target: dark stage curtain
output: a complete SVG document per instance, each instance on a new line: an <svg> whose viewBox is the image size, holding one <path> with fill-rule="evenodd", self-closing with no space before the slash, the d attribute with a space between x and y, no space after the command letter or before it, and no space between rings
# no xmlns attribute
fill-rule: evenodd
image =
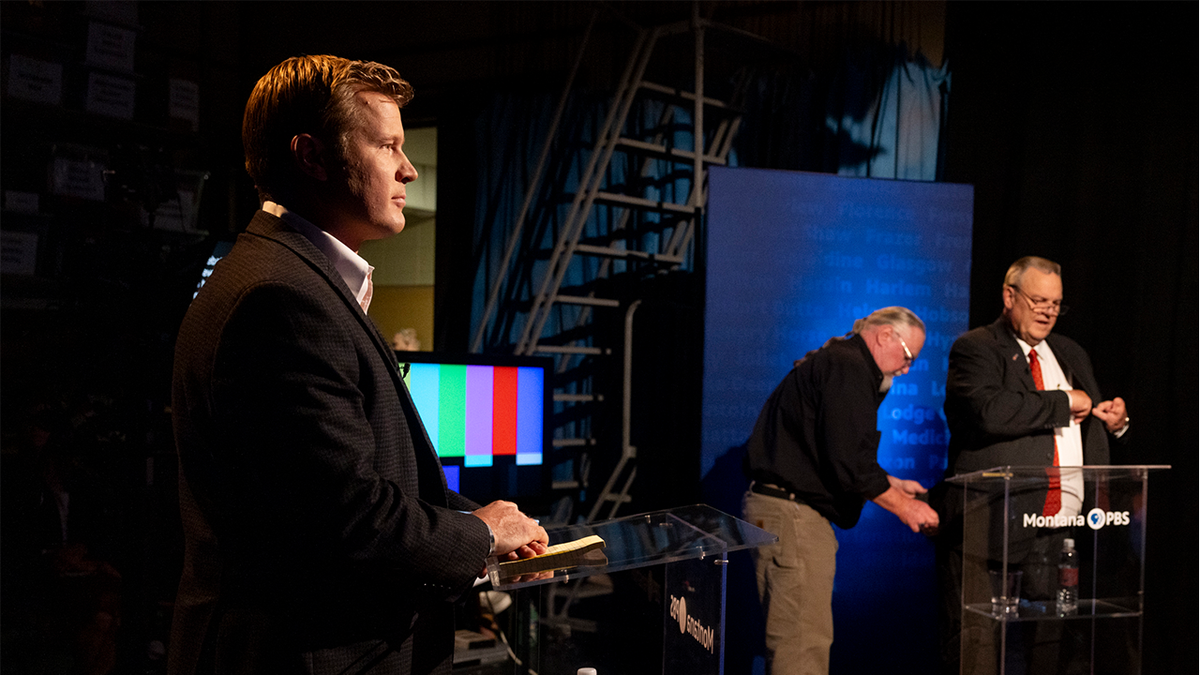
<svg viewBox="0 0 1200 675"><path fill-rule="evenodd" d="M890 45L874 39L859 41L848 48L844 59L830 72L815 71L809 63L781 61L758 71L749 90L745 123L735 143L740 164L749 167L815 171L850 176L920 180L940 180L941 138L947 116L950 90L950 64L932 65L922 53L911 54L907 45Z"/></svg>
<svg viewBox="0 0 1200 675"><path fill-rule="evenodd" d="M1001 281L1008 264L1024 255L1042 255L1063 264L1065 296L1072 309L1055 328L1089 350L1104 398L1121 395L1127 402L1133 423L1128 444L1116 448L1112 461L1125 464L1172 464L1173 470L1152 477L1149 490L1143 673L1197 672L1196 647L1176 636L1195 635L1197 585L1195 484L1197 473L1197 72L1194 3L948 3L947 54L956 69L953 112L948 124L945 180L975 184L975 202L971 326L990 322L999 314Z"/></svg>

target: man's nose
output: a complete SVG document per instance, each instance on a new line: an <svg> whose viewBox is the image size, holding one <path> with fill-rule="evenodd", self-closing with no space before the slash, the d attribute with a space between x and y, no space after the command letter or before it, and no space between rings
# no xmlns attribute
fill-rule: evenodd
<svg viewBox="0 0 1200 675"><path fill-rule="evenodd" d="M418 178L418 172L413 164L405 158L404 162L402 163L397 172L397 178L399 182L406 184L415 180Z"/></svg>

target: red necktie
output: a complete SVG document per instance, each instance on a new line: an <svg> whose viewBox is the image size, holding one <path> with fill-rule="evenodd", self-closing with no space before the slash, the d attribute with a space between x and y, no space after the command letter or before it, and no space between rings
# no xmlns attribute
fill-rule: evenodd
<svg viewBox="0 0 1200 675"><path fill-rule="evenodd" d="M1061 479L1057 470L1047 468L1048 482L1048 490L1043 515L1048 516L1056 515L1061 510ZM1036 389L1040 391L1044 390L1043 378L1040 364L1036 350L1032 348L1029 355L1031 373ZM1053 460L1053 467L1059 467L1059 458L1056 434L1055 439L1055 450Z"/></svg>

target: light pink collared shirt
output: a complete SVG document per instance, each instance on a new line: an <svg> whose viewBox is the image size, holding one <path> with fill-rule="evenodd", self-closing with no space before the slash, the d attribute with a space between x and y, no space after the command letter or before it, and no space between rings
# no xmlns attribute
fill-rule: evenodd
<svg viewBox="0 0 1200 675"><path fill-rule="evenodd" d="M272 201L268 200L263 203L262 210L280 218L303 235L328 257L347 286L354 294L356 300L365 312L369 305L373 292L371 277L374 267L339 240L301 216Z"/></svg>

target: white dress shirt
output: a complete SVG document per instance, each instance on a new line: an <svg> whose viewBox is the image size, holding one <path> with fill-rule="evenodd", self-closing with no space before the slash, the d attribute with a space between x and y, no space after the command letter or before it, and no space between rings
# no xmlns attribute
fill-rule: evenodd
<svg viewBox="0 0 1200 675"><path fill-rule="evenodd" d="M1074 388L1067 378L1048 343L1043 340L1036 347L1032 347L1018 337L1017 341L1028 362L1031 348L1037 352L1041 370L1044 390L1049 391L1059 390L1067 397L1066 391ZM1066 426L1055 428L1055 437L1060 467L1077 467L1083 465L1083 453L1081 427L1072 418ZM1073 517L1079 514L1081 508L1083 495L1083 479L1080 471L1063 470L1061 474L1061 508L1059 515Z"/></svg>
<svg viewBox="0 0 1200 675"><path fill-rule="evenodd" d="M357 301L366 312L373 293L371 278L374 267L339 240L299 215L272 201L268 200L262 204L262 210L280 218L307 238L328 257L347 286L354 294Z"/></svg>

